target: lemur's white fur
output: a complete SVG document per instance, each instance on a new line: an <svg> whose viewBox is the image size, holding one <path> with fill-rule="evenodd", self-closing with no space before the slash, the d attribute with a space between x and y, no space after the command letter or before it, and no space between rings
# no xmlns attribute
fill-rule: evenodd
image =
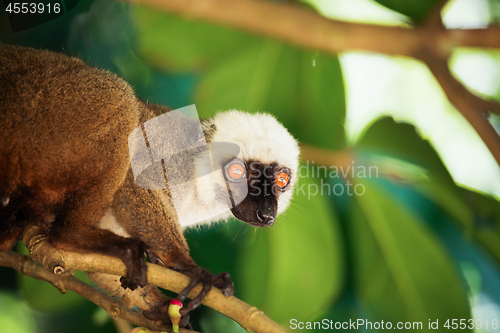
<svg viewBox="0 0 500 333"><path fill-rule="evenodd" d="M265 164L269 164L275 162L280 165L290 168L293 175L291 186L297 179L296 174L298 170L299 152L299 148L297 142L282 124L277 121L272 115L263 113L252 114L239 111L234 110L218 113L210 122L216 126L216 130L212 139L213 142L231 142L237 144L240 148L244 160L255 160Z"/></svg>
<svg viewBox="0 0 500 333"><path fill-rule="evenodd" d="M101 219L99 225L98 225L100 229L103 229L111 231L116 234L126 238L130 237L130 233L129 235L125 230L119 223L116 218L116 217L112 208L109 208L106 212L106 213Z"/></svg>

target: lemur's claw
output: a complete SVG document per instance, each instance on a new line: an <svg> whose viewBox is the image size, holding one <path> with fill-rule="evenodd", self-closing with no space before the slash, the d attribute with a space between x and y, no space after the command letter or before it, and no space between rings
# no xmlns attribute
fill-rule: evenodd
<svg viewBox="0 0 500 333"><path fill-rule="evenodd" d="M179 327L186 328L186 329L193 330L192 326L189 321L189 312L181 317L181 319L179 323Z"/></svg>
<svg viewBox="0 0 500 333"><path fill-rule="evenodd" d="M147 285L147 269L146 260L143 254L149 252L149 247L142 241L138 239L131 238L127 241L130 243L127 250L126 257L122 259L126 266L126 275L120 279L121 284L124 289L128 289L135 290L138 286L143 287Z"/></svg>
<svg viewBox="0 0 500 333"><path fill-rule="evenodd" d="M147 256L151 263L162 266L165 266L165 264L162 259L151 250L149 248L146 252Z"/></svg>
<svg viewBox="0 0 500 333"><path fill-rule="evenodd" d="M207 270L200 267L196 267L184 273L191 277L190 283L179 293L178 298L180 301L184 301L193 288L199 283L202 283L202 288L199 294L184 306L180 311L183 315L198 307L202 300L206 296L213 286L220 289L226 297L233 295L234 291L234 285L228 272L220 273L214 276Z"/></svg>
<svg viewBox="0 0 500 333"><path fill-rule="evenodd" d="M212 285L217 288L221 290L225 297L233 296L234 292L234 284L231 280L230 274L226 272L223 272L213 276L212 281Z"/></svg>

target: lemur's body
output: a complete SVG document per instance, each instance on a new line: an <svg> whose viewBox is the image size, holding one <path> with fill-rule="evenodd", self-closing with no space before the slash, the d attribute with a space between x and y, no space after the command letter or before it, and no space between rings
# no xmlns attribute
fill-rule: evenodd
<svg viewBox="0 0 500 333"><path fill-rule="evenodd" d="M128 135L141 124L169 110L165 107L146 104L137 99L129 85L114 75L87 65L81 60L50 52L4 45L0 47L0 159L0 250L10 250L26 227L34 224L44 227L51 244L61 249L84 252L97 252L115 256L123 260L127 267L127 277L121 280L123 287L133 289L147 284L144 252L153 261L184 273L205 284L204 292L185 308L194 309L213 284L222 289L228 295L232 293L232 284L227 274L213 276L207 271L199 268L192 260L172 203L172 198L168 190L150 190L137 187L129 164ZM219 141L233 142L240 146L250 192L250 185L265 188L278 186L280 191L265 196L251 195L231 210L235 216L251 224L262 226L272 224L275 216L286 208L288 200L280 201L279 197L290 197L297 170L298 150L296 142L274 118L266 115L254 116L238 112L227 112L202 122L206 142ZM271 178L250 174L248 163L257 160L257 168L271 167ZM206 206L214 205L217 198L208 193ZM109 275L107 289L117 291L117 285L111 285ZM266 136L271 138L270 144L258 144ZM161 300L154 289L153 302ZM280 181L276 178L274 174L281 175Z"/></svg>

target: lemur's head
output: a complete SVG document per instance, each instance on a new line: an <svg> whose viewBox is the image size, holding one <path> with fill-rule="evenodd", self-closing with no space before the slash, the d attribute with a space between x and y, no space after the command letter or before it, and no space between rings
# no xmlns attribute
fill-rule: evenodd
<svg viewBox="0 0 500 333"><path fill-rule="evenodd" d="M132 168L137 185L150 189L164 189L168 200L172 200L177 216L179 224L183 227L224 220L233 215L244 222L260 227L272 225L277 215L283 212L289 205L297 179L299 150L297 142L273 116L261 113L251 114L234 110L219 113L214 117L201 122L177 110L160 115L146 122L131 133L129 137L129 148Z"/></svg>
<svg viewBox="0 0 500 333"><path fill-rule="evenodd" d="M247 190L247 195L230 209L233 215L237 218L254 226L263 227L272 225L277 215L285 211L290 203L298 175L299 148L297 142L283 126L272 115L260 113L252 114L233 110L219 113L214 117L203 122L202 126L208 143L223 142L233 143L239 146L240 152L237 158L227 161L221 167L227 184L234 184Z"/></svg>

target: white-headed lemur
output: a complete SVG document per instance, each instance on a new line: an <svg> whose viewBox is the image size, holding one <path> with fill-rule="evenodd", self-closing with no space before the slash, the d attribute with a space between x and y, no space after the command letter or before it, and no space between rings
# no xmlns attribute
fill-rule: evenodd
<svg viewBox="0 0 500 333"><path fill-rule="evenodd" d="M252 114L236 111L223 112L201 122L202 138L193 139L191 152L174 156L171 161L163 160L160 164L169 185L161 189L138 185L141 175L132 171L134 148L128 136L135 132L143 134L148 148L152 147L153 136L145 126L149 121L170 111L167 107L145 103L138 99L129 85L115 75L88 65L79 59L52 52L16 46L1 45L0 53L0 252L11 249L27 226L42 226L51 245L64 250L99 253L119 257L126 265L126 276L122 278L103 274L90 275L101 288L126 300L128 305L140 308L149 319L169 321L164 304L166 300L154 286L147 284L145 253L153 263L160 264L190 276L191 284L177 296L182 302L198 282L203 284L203 290L184 307L181 313L187 318L187 313L198 305L212 286L219 287L227 297L233 293L233 285L227 272L215 275L197 266L191 258L182 230L189 225L225 219L231 215L254 226L263 227L272 225L276 216L284 211L289 204L297 177L299 148L296 141L274 117L266 114ZM223 148L216 159L198 145L203 141L209 147L221 142L235 144L240 150L225 157ZM206 180L200 165L210 163L210 170L219 170L224 179ZM183 170L184 178L172 184L179 168ZM238 186L244 193L236 201ZM221 214L211 214L219 205Z"/></svg>

